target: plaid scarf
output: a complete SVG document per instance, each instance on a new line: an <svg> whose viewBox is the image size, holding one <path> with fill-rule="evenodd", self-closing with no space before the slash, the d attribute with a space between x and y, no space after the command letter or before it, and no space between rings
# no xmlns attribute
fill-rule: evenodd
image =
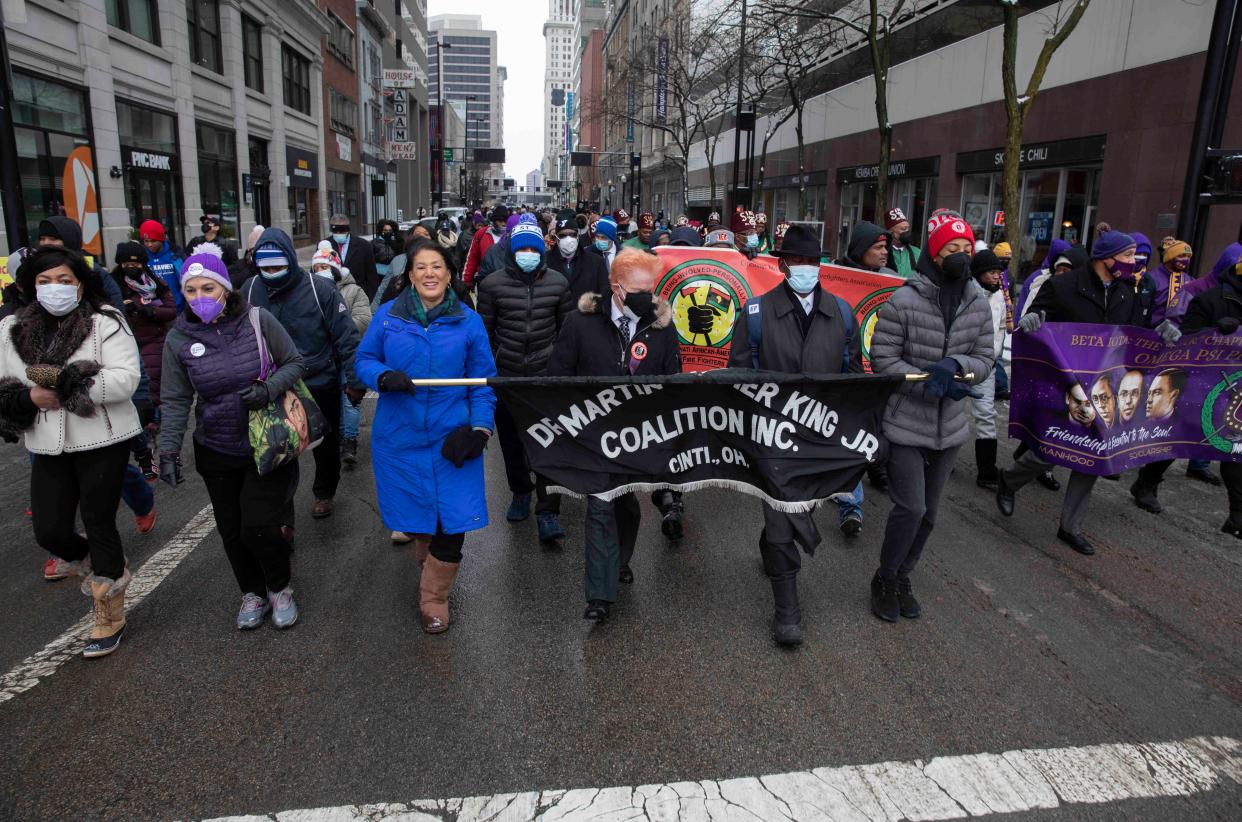
<svg viewBox="0 0 1242 822"><path fill-rule="evenodd" d="M409 287L403 292L406 306L410 314L422 327L426 328L440 316L450 313L456 308L457 299L451 287L447 288L443 299L440 303L428 310L424 306L421 298L413 287Z"/></svg>

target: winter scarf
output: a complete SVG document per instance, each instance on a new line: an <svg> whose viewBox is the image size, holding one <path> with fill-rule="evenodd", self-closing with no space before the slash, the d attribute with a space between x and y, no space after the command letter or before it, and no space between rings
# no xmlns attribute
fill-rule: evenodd
<svg viewBox="0 0 1242 822"><path fill-rule="evenodd" d="M406 301L406 308L410 314L422 327L426 328L440 316L452 312L455 308L457 300L452 288L446 289L443 300L429 310L425 308L421 298L413 288L408 288L403 291L401 298Z"/></svg>
<svg viewBox="0 0 1242 822"><path fill-rule="evenodd" d="M101 368L99 363L82 360L69 363L68 359L82 346L94 329L94 308L85 302L63 318L53 318L36 301L17 311L11 330L11 339L17 354L27 367L26 377L36 385L57 391L62 404L67 411L85 417L93 415L94 407L89 397L89 390Z"/></svg>

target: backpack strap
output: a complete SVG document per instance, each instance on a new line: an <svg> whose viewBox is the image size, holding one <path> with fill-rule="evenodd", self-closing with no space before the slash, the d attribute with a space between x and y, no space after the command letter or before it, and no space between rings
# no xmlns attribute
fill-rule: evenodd
<svg viewBox="0 0 1242 822"><path fill-rule="evenodd" d="M762 341L762 323L761 302L759 297L753 297L744 305L747 312L747 323L748 341L751 354L752 368L759 370L759 352Z"/></svg>
<svg viewBox="0 0 1242 822"><path fill-rule="evenodd" d="M850 345L858 331L856 319L852 308L841 297L833 295L845 329L845 344L843 348L841 373L847 373L850 369Z"/></svg>

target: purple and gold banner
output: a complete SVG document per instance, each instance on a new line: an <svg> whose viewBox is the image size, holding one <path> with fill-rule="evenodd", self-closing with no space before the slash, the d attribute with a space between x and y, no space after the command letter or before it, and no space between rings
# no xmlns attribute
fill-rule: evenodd
<svg viewBox="0 0 1242 822"><path fill-rule="evenodd" d="M1177 458L1242 460L1242 332L1231 336L1205 331L1168 345L1154 332L1136 327L1047 323L1036 333L1017 332L1013 341L1009 436L1021 439L1049 461L1093 475L1113 475L1149 462Z"/></svg>

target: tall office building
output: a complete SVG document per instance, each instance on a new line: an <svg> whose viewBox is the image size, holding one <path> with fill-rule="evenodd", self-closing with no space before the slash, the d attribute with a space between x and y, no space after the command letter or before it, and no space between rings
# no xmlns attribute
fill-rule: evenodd
<svg viewBox="0 0 1242 822"><path fill-rule="evenodd" d="M544 126L544 157L542 168L545 178L559 179L559 168L560 158L565 152L566 102L565 97L572 88L573 44L576 4L571 0L548 0L549 9L548 18L543 27L545 41Z"/></svg>
<svg viewBox="0 0 1242 822"><path fill-rule="evenodd" d="M442 61L445 76L444 95L446 102L461 102L464 106L467 145L471 146L503 147L502 98L500 94L502 68L497 64L497 36L495 31L484 29L481 16L450 14L432 16L429 20L428 59L430 104L434 106L438 104L440 89L439 69Z"/></svg>

